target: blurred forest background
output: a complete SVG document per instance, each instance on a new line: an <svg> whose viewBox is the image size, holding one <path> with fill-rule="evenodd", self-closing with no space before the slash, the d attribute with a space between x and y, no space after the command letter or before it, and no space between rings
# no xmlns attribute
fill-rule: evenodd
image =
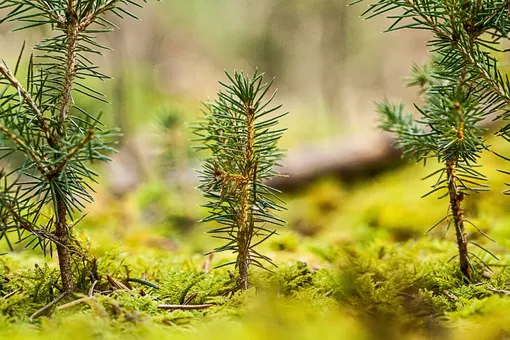
<svg viewBox="0 0 510 340"><path fill-rule="evenodd" d="M179 249L186 254L203 254L212 248L212 242L197 222L206 212L198 206L204 202L196 189L200 155L194 152L190 125L202 117L201 102L215 97L225 70L261 71L276 79L277 95L275 102L291 113L282 119L281 126L288 128L281 146L289 151L282 173L299 172L304 176L289 177L289 182L275 183L286 192L289 210L283 214L289 226L275 241L277 251L289 236L295 245L301 237L322 236L308 239L312 244L327 241L331 252L340 244L377 239L378 235L391 242L422 238L424 231L442 217L445 209L435 198L419 199L433 183L419 181L420 176L430 170L414 165L399 173L375 171L400 163L389 136L379 132L375 103L385 97L396 102L402 101L409 107L419 99L414 89L405 87L413 63L420 65L427 61L426 32L406 30L383 34L389 23L384 17L364 21L359 16L366 7L362 5L349 7L347 0L257 0L188 0L154 2L142 9L133 9L142 21L126 20L120 29L105 35L103 44L112 48L94 59L113 80L89 85L105 93L112 104L105 104L83 96L76 98L91 112L102 113L108 127L121 127L123 134L112 162L98 170L102 175L95 203L86 208L91 212L76 230L93 245L106 251L115 244L127 249L140 247L163 251ZM10 32L15 26L1 25L0 30L0 54L10 65L14 65L24 39L30 47L49 32L41 30ZM495 180L493 207L505 205L501 192L505 178L495 170L502 161L491 159L494 165L489 170ZM476 215L479 225L494 227L487 215ZM348 172L341 177L333 176L339 165ZM29 59L26 52L22 69Z"/></svg>
<svg viewBox="0 0 510 340"><path fill-rule="evenodd" d="M105 58L97 57L97 63L116 80L94 85L105 93L114 105L102 105L92 102L94 112L103 111L109 126L119 126L124 134L120 153L107 171L110 188L115 194L122 195L133 190L155 173L157 155L162 151L161 146L153 137L160 120L174 114L180 123L194 121L200 114L200 101L214 97L219 87L217 81L224 78L223 69L252 71L257 68L271 77L276 77L276 84L279 89L278 101L291 113L282 123L289 128L283 145L291 150L313 142L324 148L338 148L337 140L331 137L342 135L351 138L369 138L375 131L374 101L382 98L414 100L414 90L407 90L402 79L407 76L412 62L425 62L425 37L419 33L404 31L392 34L381 34L388 23L380 18L364 22L358 17L364 6L347 7L347 0L311 0L302 2L290 0L218 0L187 0L156 3L136 12L143 22L126 21L121 29L107 35L104 44L113 48L115 52L105 51ZM3 58L13 65L24 38L29 45L50 32L41 32L37 36L32 29L28 35L24 32L8 33L9 25L3 25L0 29L0 49ZM187 129L180 125L175 133L181 136L166 146L178 149L189 147Z"/></svg>
<svg viewBox="0 0 510 340"><path fill-rule="evenodd" d="M389 22L382 17L366 21L359 18L364 6L347 7L348 0L258 0L188 0L154 2L142 9L132 9L142 21L126 20L120 29L105 35L103 44L113 48L93 60L114 80L88 85L106 94L111 104L105 104L83 96L76 98L91 112L102 113L107 126L122 128L123 135L112 163L98 169L102 175L95 203L88 207L90 214L76 231L86 231L83 237L92 239L92 245L103 245L105 251L113 244L137 248L142 245L163 250L183 250L187 253L203 253L211 249L211 242L197 222L206 212L198 206L203 202L196 187L200 155L193 151L192 135L188 125L202 117L201 102L215 97L219 87L218 80L225 80L224 70L259 70L276 79L277 99L290 114L282 119L281 125L288 128L281 145L289 152L283 174L295 170L305 172L303 177L296 176L284 190L290 192L289 212L283 217L289 220L291 237L313 236L323 230L341 234L341 241L366 228L379 212L368 203L360 205L353 199L353 204L360 211L336 210L340 205L345 208L350 186L378 185L374 177L364 176L353 183L350 175L364 173L364 166L374 167L373 163L384 162L392 143L378 129L374 102L384 98L411 103L418 99L414 89L407 89L405 82L413 62L421 64L426 61L426 33L404 31L382 34ZM14 26L2 25L0 29L0 51L2 56L11 66L15 63L24 39L29 47L51 32L40 29L10 33ZM306 188L309 181L318 179L315 173L329 175L336 162L346 169L351 162L355 165L349 176ZM413 192L399 198L411 212L420 209L419 193ZM436 222L429 218L413 232L404 231L405 238L421 235L426 226ZM359 226L350 224L350 215L366 213L371 216ZM384 194L370 203L380 206L385 200ZM317 168L317 162L331 159L334 163ZM415 185L424 188L413 175L408 181ZM397 179L390 182L405 186L407 182ZM295 191L305 189L305 199ZM391 157L392 162L400 156L397 152ZM412 196L414 205L405 201ZM29 60L25 50L24 65ZM401 215L390 218L397 221Z"/></svg>

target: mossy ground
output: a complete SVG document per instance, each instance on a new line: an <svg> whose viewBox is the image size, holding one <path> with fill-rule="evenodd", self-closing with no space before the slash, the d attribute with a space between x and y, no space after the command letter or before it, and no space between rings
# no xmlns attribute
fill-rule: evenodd
<svg viewBox="0 0 510 340"><path fill-rule="evenodd" d="M508 213L509 198L501 194L506 177L494 170L508 165L502 160L490 155L483 159L485 173L491 178L492 192L468 197L465 202L466 217L498 241L494 244L479 234L475 228L470 229L469 237L495 254L498 260L471 244L471 251L491 266L491 271L479 263L475 265L479 272L476 283L466 284L460 276L455 258L456 247L451 234L445 239L446 227L444 222L425 236L425 231L444 216L448 202L431 197L420 198L434 180L419 181L437 166L410 165L363 182L346 183L330 178L311 184L300 192L287 195L289 210L284 214L290 226L264 245L264 250L279 266L272 272L254 269L251 274L252 288L244 292L236 291L232 268L211 269L233 258L228 254L213 256L210 272L204 271L208 258L201 255L216 245L205 232L207 226L195 224L203 212L197 207L200 200L197 193L182 192L155 182L146 184L136 192L119 200L100 190L96 203L89 207L90 214L78 225L77 234L90 259L97 259L94 265L76 273L80 292L63 300L34 319L29 316L60 295L55 261L45 259L38 253L20 249L0 257L0 338L19 339L195 339L398 339L494 339L510 337L510 269ZM193 296L192 304L213 303L213 308L193 311L169 311L156 308L160 304L179 304ZM107 275L131 289L112 291L112 284L106 279ZM94 277L89 276L91 271L97 279L95 297L87 298ZM150 285L127 279L145 279ZM81 298L81 303L65 305Z"/></svg>

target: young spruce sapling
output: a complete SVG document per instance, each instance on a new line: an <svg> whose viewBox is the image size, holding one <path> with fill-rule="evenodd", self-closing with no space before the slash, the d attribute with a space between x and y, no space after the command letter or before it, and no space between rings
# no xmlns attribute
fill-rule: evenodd
<svg viewBox="0 0 510 340"><path fill-rule="evenodd" d="M504 51L503 42L508 39L510 29L509 0L445 0L441 1L421 0L376 0L362 15L367 18L385 14L394 21L387 30L414 29L429 31L431 35L428 41L432 56L430 64L422 69L415 67L415 78L412 84L421 86L425 102L422 107L415 105L422 117L416 121L411 114L404 112L402 105L395 105L385 102L379 105L382 121L381 127L396 134L399 146L403 149L405 154L411 155L418 161L435 158L441 163L441 167L430 176L437 176L437 181L430 193L442 191L442 197L449 198L449 207L447 215L438 225L445 220L454 227L459 250L460 270L469 281L473 279L472 259L480 259L468 249L468 242L486 251L483 246L467 239L466 225L471 225L485 234L465 218L462 203L465 196L478 191L488 190L485 176L477 170L480 154L489 148L484 139L484 130L480 122L494 114L499 119L508 119L510 100L510 80L500 72L497 53ZM510 126L506 125L497 133L509 141ZM366 0L356 0L356 4Z"/></svg>
<svg viewBox="0 0 510 340"><path fill-rule="evenodd" d="M239 287L246 290L249 286L248 270L250 266L265 268L264 263L274 264L270 258L255 248L277 232L271 226L282 226L286 223L275 214L284 208L284 203L277 195L278 191L263 183L277 175L275 168L283 155L277 144L286 128L276 128L280 120L286 113L276 113L282 105L274 107L270 106L276 92L268 93L273 82L263 83L264 75L256 73L250 76L242 72L234 72L233 76L227 73L230 84L220 82L223 88L214 102L206 104L206 119L195 127L194 133L200 137L198 148L209 151L209 157L204 161L200 175L200 189L208 202L205 206L210 212L203 222L215 222L216 226L208 231L213 237L226 241L224 245L213 250L213 252L229 251L237 254L237 259L224 265L235 264L239 275ZM269 100L265 98L270 93Z"/></svg>
<svg viewBox="0 0 510 340"><path fill-rule="evenodd" d="M106 130L100 120L100 115L86 111L74 98L77 93L106 103L104 95L90 87L89 79L102 80L108 79L88 57L92 55L99 55L107 48L98 42L97 36L111 30L117 26L107 18L110 13L120 18L124 16L137 17L126 9L130 5L140 7L136 0L36 0L32 1L16 0L0 0L0 8L5 15L0 19L0 23L14 22L20 25L17 30L46 26L53 31L51 36L40 41L34 48L35 54L30 57L26 77L18 78L18 70L22 56L22 52L13 71L4 61L0 62L0 158L8 161L8 170L3 175L0 196L0 238L4 238L10 246L9 234L14 231L19 241L25 241L27 246L41 247L45 253L52 254L55 246L58 256L63 292L68 293L75 289L71 256L79 252L72 232L75 224L73 220L84 207L84 203L92 201L90 182L94 182L97 175L87 164L96 161L108 161L106 154L111 153L113 138L119 133Z"/></svg>

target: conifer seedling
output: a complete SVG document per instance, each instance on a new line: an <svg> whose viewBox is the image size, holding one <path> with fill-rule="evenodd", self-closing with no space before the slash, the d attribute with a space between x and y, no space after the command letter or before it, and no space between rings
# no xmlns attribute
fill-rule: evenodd
<svg viewBox="0 0 510 340"><path fill-rule="evenodd" d="M194 128L194 133L200 137L197 141L199 150L207 150L209 155L202 165L199 188L208 202L205 206L210 214L201 222L215 222L215 226L207 232L213 237L226 241L224 245L213 250L213 252L229 251L237 254L237 259L223 265L235 265L239 275L239 287L246 290L249 286L248 270L251 265L265 269L265 264L275 265L271 259L255 248L275 234L274 226L284 226L285 222L275 214L284 208L284 203L278 196L278 191L263 183L277 175L274 169L283 155L277 144L286 128L276 128L280 119L287 113L277 113L281 105L274 107L270 106L276 92L270 93L272 81L268 83L263 83L264 75L256 73L250 76L242 72L234 72L233 76L226 72L230 83L219 82L223 88L214 102L206 104L205 120ZM264 98L270 94L269 99Z"/></svg>
<svg viewBox="0 0 510 340"><path fill-rule="evenodd" d="M84 203L92 201L90 183L96 181L97 174L87 164L96 161L109 161L107 154L113 151L111 143L119 132L106 130L97 112L87 112L75 98L78 93L106 103L104 95L90 87L89 79L102 80L108 79L88 57L101 54L108 48L98 43L97 36L110 31L117 26L106 17L110 13L122 19L125 15L136 18L126 7L132 5L140 7L136 0L37 0L33 1L13 0L0 0L0 9L6 14L0 19L0 23L15 22L20 26L15 30L21 30L44 26L52 30L52 34L34 46L35 55L30 55L27 76L17 77L22 57L21 52L14 69L9 68L4 60L0 61L0 156L7 168L2 175L2 186L0 194L0 237L12 246L12 234L20 241L31 247L41 247L45 253L52 254L55 247L58 256L63 292L68 293L75 289L71 256L79 252L79 247L73 237L74 220L84 207Z"/></svg>
<svg viewBox="0 0 510 340"><path fill-rule="evenodd" d="M488 190L487 179L478 169L480 153L490 149L484 138L484 130L480 123L492 114L499 114L498 119L507 119L510 100L510 83L507 77L501 74L495 52L503 52L502 42L508 39L510 29L509 0L379 0L372 4L362 16L369 18L380 15L385 15L394 21L387 30L416 29L429 31L432 35L428 42L431 53L430 63L424 68L414 67L414 78L411 85L419 85L425 102L423 106L414 105L422 117L416 120L410 113L404 112L403 106L385 102L378 105L382 120L381 128L393 132L405 155L410 155L418 161L436 158L441 165L439 169L430 175L438 178L430 193L440 192L441 196L449 199L448 213L436 226L444 221L455 230L460 262L460 270L465 278L472 281L474 273L472 261L480 259L468 249L469 242L487 252L483 246L468 239L466 227L470 225L485 234L465 218L462 203L465 196L475 192ZM508 140L510 128L507 124L498 134Z"/></svg>

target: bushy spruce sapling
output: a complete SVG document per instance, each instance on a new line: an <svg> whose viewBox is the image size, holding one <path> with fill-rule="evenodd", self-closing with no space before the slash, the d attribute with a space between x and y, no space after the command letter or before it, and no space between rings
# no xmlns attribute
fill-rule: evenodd
<svg viewBox="0 0 510 340"><path fill-rule="evenodd" d="M250 76L242 72L235 72L232 76L226 73L230 83L219 82L223 88L215 101L206 104L205 120L195 127L194 133L199 136L197 149L208 150L209 156L204 162L200 174L200 189L209 202L204 205L210 213L201 222L215 222L215 226L208 231L213 237L226 241L224 245L213 250L213 252L229 251L237 254L237 259L224 265L235 264L239 275L239 287L246 290L249 286L248 270L251 265L264 268L265 262L274 265L271 259L255 248L277 232L272 226L282 226L286 223L275 214L284 208L284 202L277 196L278 191L263 183L278 174L274 170L283 154L278 148L277 143L286 129L276 128L280 119L287 113L277 113L281 106L272 107L270 104L276 93L269 93L272 83L263 83L263 74L256 73Z"/></svg>
<svg viewBox="0 0 510 340"><path fill-rule="evenodd" d="M7 170L2 175L2 186L0 194L0 238L4 238L11 245L10 235L14 232L19 241L25 241L27 246L41 247L45 253L51 254L56 247L62 282L62 290L68 293L74 290L72 263L72 254L79 252L73 237L74 218L84 207L84 203L92 201L90 182L96 181L97 174L87 164L96 161L109 161L107 154L113 150L111 143L118 132L106 130L100 120L100 114L88 112L75 100L75 94L81 94L106 103L105 97L99 92L90 87L89 79L103 80L108 79L88 57L97 55L107 48L98 42L97 36L116 27L107 17L109 13L121 18L125 15L137 18L125 8L131 5L140 6L135 0L37 0L33 1L13 0L0 0L0 8L5 15L0 19L0 23L14 22L20 25L17 30L46 26L53 31L51 36L40 41L34 48L35 54L30 56L27 75L18 79L18 71L22 56L22 52L13 71L3 60L0 64L0 158L7 161Z"/></svg>
<svg viewBox="0 0 510 340"><path fill-rule="evenodd" d="M404 112L402 105L395 105L385 102L379 105L382 121L381 127L396 134L399 146L418 161L435 158L443 165L430 176L437 176L437 181L430 193L442 191L442 197L449 198L449 209L446 217L440 222L448 221L447 225L454 228L458 245L461 271L468 280L473 279L473 259L480 259L467 249L469 242L487 251L484 247L467 239L466 227L473 224L465 219L462 202L466 195L488 189L485 176L479 172L477 163L481 153L489 148L484 139L484 129L479 124L490 115L496 114L498 119L507 119L510 100L510 83L507 77L501 74L495 52L503 52L502 41L507 40L510 29L509 0L445 0L441 1L423 0L379 0L372 3L362 16L369 18L380 15L386 15L393 20L387 31L394 31L402 29L416 29L429 31L432 35L427 44L431 50L431 63L425 68L414 68L415 77L412 83L421 86L425 102L423 106L415 105L422 117L416 120L411 114ZM497 133L508 140L510 129L508 125Z"/></svg>

